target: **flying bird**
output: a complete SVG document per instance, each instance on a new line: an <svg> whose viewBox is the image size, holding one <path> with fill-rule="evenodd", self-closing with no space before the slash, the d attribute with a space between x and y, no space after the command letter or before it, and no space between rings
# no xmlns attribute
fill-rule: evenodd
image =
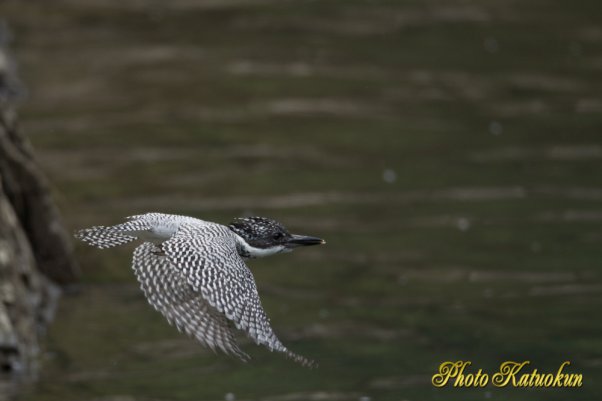
<svg viewBox="0 0 602 401"><path fill-rule="evenodd" d="M157 213L149 213L128 217L126 222L113 226L97 226L77 231L74 236L92 246L103 249L126 244L138 239L143 242L134 250L132 267L144 293L152 306L166 317L169 323L213 350L217 349L246 361L251 358L238 346L233 326L242 331L256 343L265 346L271 351L278 351L304 366L315 366L314 362L287 349L276 336L262 307L253 275L245 263L245 259L262 257L290 251L297 247L324 244L325 240L315 237L292 234L279 222L263 217L236 218L227 226L191 217Z"/></svg>

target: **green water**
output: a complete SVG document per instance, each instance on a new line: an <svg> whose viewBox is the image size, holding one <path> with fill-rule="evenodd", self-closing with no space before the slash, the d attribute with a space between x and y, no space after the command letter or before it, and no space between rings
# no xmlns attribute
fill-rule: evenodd
<svg viewBox="0 0 602 401"><path fill-rule="evenodd" d="M294 232L324 237L328 245L249 262L276 332L291 349L321 362L318 370L307 370L247 342L244 347L254 358L248 365L203 349L173 329L147 305L128 266L132 248L104 251L77 246L84 279L80 293L64 297L47 337L40 381L21 396L24 401L145 401L223 400L229 392L238 400L393 400L596 400L602 393L602 228L602 8L597 1L356 1L203 1L61 0L52 2L11 0L1 4L0 13L12 26L22 74L31 94L21 113L22 129L30 138L48 175L69 228L116 223L124 216L150 211L175 212L226 223L233 217L250 213L278 218ZM542 372L555 372L564 360L572 361L569 371L584 374L581 389L434 388L430 382L441 361L470 360L475 368L494 373L505 360L529 361Z"/></svg>

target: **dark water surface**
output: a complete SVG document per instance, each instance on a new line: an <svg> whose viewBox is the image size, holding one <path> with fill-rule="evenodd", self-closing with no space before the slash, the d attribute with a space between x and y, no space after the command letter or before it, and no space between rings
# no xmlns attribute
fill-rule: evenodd
<svg viewBox="0 0 602 401"><path fill-rule="evenodd" d="M79 294L64 297L47 339L41 380L20 398L30 401L65 401L304 400L595 400L602 394L602 79L602 7L598 1L385 1L102 0L12 1L0 6L15 35L14 47L31 94L21 113L22 129L31 138L70 228L117 223L124 216L149 211L175 212L226 223L233 217L249 213L277 217L294 231L327 238L328 245L251 262L265 307L279 336L291 349L321 362L318 370L307 370L250 343L244 345L254 358L248 365L203 349L171 327L147 305L128 265L132 247L106 252L78 246L85 281ZM564 360L572 361L570 371L584 374L581 389L435 389L430 381L441 361L472 360L474 368L494 372L504 360L530 361L540 371L555 372Z"/></svg>

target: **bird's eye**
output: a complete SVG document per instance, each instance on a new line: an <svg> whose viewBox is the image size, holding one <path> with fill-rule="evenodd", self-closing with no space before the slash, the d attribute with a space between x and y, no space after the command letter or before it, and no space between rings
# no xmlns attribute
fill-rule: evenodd
<svg viewBox="0 0 602 401"><path fill-rule="evenodd" d="M278 240L283 238L283 234L281 233L277 233L273 235L273 239Z"/></svg>

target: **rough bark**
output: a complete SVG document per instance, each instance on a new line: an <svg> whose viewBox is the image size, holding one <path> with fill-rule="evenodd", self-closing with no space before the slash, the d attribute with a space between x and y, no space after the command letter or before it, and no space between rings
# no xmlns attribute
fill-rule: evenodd
<svg viewBox="0 0 602 401"><path fill-rule="evenodd" d="M31 147L25 138L18 133L15 105L23 96L24 90L17 77L14 65L2 43L7 35L0 33L0 176L3 182L4 192L16 214L32 248L38 269L54 281L64 284L76 281L79 272L73 258L72 244L63 226L58 210L52 200L46 179L34 159Z"/></svg>
<svg viewBox="0 0 602 401"><path fill-rule="evenodd" d="M59 292L58 287L38 271L31 247L13 209L0 184L0 374L4 379L32 378L37 371L38 337L51 319Z"/></svg>
<svg viewBox="0 0 602 401"><path fill-rule="evenodd" d="M39 337L51 319L59 292L58 285L76 281L78 269L72 256L72 248L56 207L52 202L47 183L39 167L35 162L29 144L17 130L15 106L25 93L16 75L14 64L6 49L7 32L0 24L0 379L5 380L0 385L0 393L6 394L6 382L13 383L18 380L35 377L39 350Z"/></svg>

